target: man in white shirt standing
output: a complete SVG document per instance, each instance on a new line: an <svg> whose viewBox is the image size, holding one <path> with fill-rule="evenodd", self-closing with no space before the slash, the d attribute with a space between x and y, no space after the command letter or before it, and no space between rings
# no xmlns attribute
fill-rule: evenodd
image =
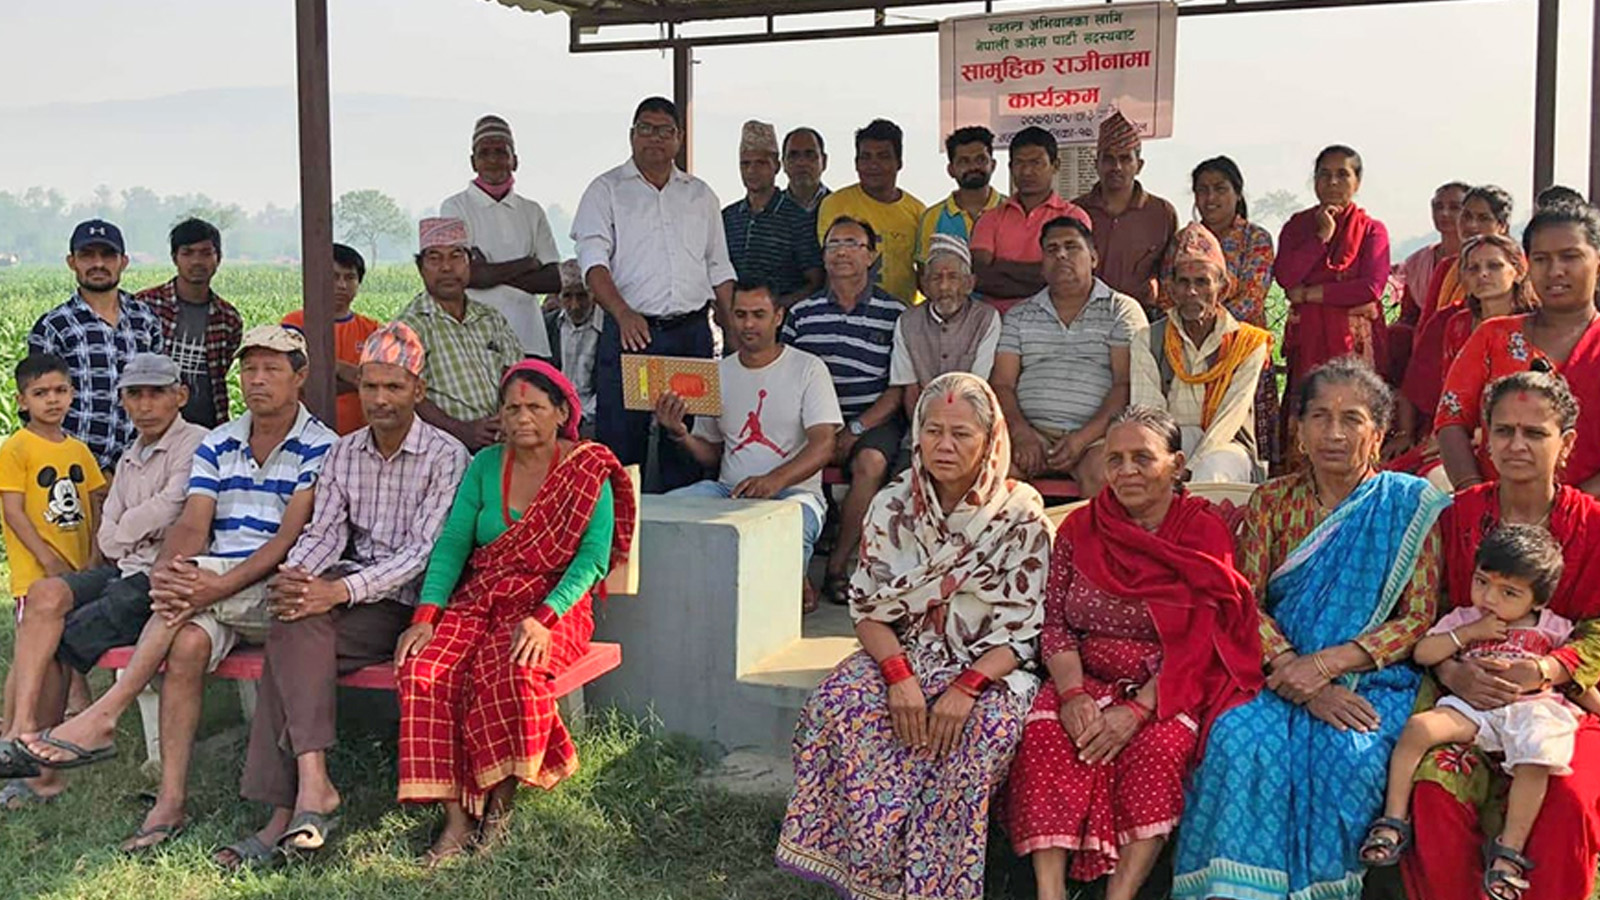
<svg viewBox="0 0 1600 900"><path fill-rule="evenodd" d="M778 342L784 311L768 286L750 286L735 293L730 333L739 351L719 362L722 410L719 417L701 416L691 428L684 422L684 401L670 391L662 395L655 411L665 434L706 468L720 468L719 477L678 489L674 495L747 499L794 500L802 509L802 573L808 564L826 514L820 470L832 459L837 431L844 425L830 372L820 358ZM803 611L816 609L815 593L803 577Z"/></svg>
<svg viewBox="0 0 1600 900"><path fill-rule="evenodd" d="M468 296L495 309L505 317L520 342L524 355L549 359L551 355L540 306L541 295L560 290L558 267L561 258L543 208L514 191L514 173L519 165L510 126L498 116L486 115L475 123L470 161L476 176L465 190L442 201L440 217L458 218L466 222L473 249Z"/></svg>
<svg viewBox="0 0 1600 900"><path fill-rule="evenodd" d="M678 169L674 163L684 134L675 105L662 97L651 97L638 104L630 132L632 158L595 179L584 192L575 216L572 233L579 264L590 292L606 315L596 357L597 439L610 448L624 465L646 463L651 413L624 410L621 362L623 352L710 359L715 352L708 310L715 306L719 322L727 323L736 273L730 261L718 198L706 183ZM693 457L673 442L661 441L659 482L647 485L653 490L670 490L700 479L700 469Z"/></svg>

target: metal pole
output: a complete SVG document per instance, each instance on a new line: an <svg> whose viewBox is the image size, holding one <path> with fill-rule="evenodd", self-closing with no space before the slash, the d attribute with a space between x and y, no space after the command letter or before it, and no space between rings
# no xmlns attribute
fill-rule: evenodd
<svg viewBox="0 0 1600 900"><path fill-rule="evenodd" d="M682 121L682 141L677 159L678 166L685 172L691 171L692 163L693 109L693 48L686 44L678 43L673 45L673 100Z"/></svg>
<svg viewBox="0 0 1600 900"><path fill-rule="evenodd" d="M299 162L301 197L303 303L311 376L305 383L305 399L312 412L329 424L335 423L336 382L333 328L332 207L327 0L296 0L296 26Z"/></svg>
<svg viewBox="0 0 1600 900"><path fill-rule="evenodd" d="M1560 0L1539 0L1537 25L1536 76L1533 189L1535 193L1549 186L1554 178L1559 12Z"/></svg>
<svg viewBox="0 0 1600 900"><path fill-rule="evenodd" d="M1590 89L1591 93L1590 146L1589 167L1589 184L1588 197L1591 203L1600 202L1600 6L1593 10L1593 25L1591 77Z"/></svg>

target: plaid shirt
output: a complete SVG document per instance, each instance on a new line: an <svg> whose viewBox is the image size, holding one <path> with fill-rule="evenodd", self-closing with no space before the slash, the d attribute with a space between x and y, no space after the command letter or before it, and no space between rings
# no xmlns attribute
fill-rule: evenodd
<svg viewBox="0 0 1600 900"><path fill-rule="evenodd" d="M226 376L242 339L243 320L238 310L212 291L205 342L207 361L211 376L212 394L216 411L216 420L219 425L229 420L229 394ZM182 302L176 295L176 278L141 292L134 297L148 305L161 321L163 338L169 344L173 341Z"/></svg>
<svg viewBox="0 0 1600 900"><path fill-rule="evenodd" d="M426 350L423 374L429 398L448 416L461 421L474 421L497 413L499 380L506 369L523 359L522 345L501 313L487 305L468 298L463 321L458 321L423 291L395 318L414 330Z"/></svg>
<svg viewBox="0 0 1600 900"><path fill-rule="evenodd" d="M416 418L394 457L384 460L366 426L337 441L325 457L317 484L313 518L286 558L287 565L303 567L314 574L341 574L353 605L392 599L415 606L431 551L440 534L468 462L466 448L446 433Z"/></svg>
<svg viewBox="0 0 1600 900"><path fill-rule="evenodd" d="M146 305L124 292L119 292L119 320L114 326L104 320L75 292L69 300L40 316L27 337L28 353L50 353L67 361L75 394L62 426L66 432L89 446L102 470L112 472L123 451L136 438L133 423L120 404L116 384L123 365L138 352L163 352L164 338L160 322Z"/></svg>

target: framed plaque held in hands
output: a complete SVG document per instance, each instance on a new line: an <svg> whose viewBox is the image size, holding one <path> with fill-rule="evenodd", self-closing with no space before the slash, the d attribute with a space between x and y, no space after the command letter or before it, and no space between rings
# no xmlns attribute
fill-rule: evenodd
<svg viewBox="0 0 1600 900"><path fill-rule="evenodd" d="M720 415L721 409L719 366L716 360L635 354L623 354L621 358L625 409L643 411L652 410L661 394L669 390L676 393L683 399L687 412L693 415Z"/></svg>

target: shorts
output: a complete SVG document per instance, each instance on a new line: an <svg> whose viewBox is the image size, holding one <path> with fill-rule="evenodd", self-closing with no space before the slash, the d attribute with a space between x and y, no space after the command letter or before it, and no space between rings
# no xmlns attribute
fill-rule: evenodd
<svg viewBox="0 0 1600 900"><path fill-rule="evenodd" d="M263 579L216 603L192 617L188 622L199 627L210 637L211 651L207 672L213 671L239 643L261 644L265 642L272 620L267 604L268 595L266 579ZM243 559L227 559L215 557L194 557L193 562L208 571L218 574L225 574L241 563Z"/></svg>
<svg viewBox="0 0 1600 900"><path fill-rule="evenodd" d="M1473 743L1484 752L1504 754L1503 769L1510 774L1516 765L1530 764L1548 767L1554 776L1566 776L1572 773L1570 765L1575 750L1575 737L1579 724L1579 712L1569 703L1555 695L1525 697L1497 709L1479 710L1455 696L1442 697L1435 708L1447 708L1471 720L1479 728Z"/></svg>
<svg viewBox="0 0 1600 900"><path fill-rule="evenodd" d="M845 464L851 463L863 450L870 449L879 452L887 464L893 465L899 453L906 429L898 412L885 421L864 431L857 439Z"/></svg>
<svg viewBox="0 0 1600 900"><path fill-rule="evenodd" d="M55 655L58 660L83 674L89 672L104 653L113 648L135 644L140 636L150 615L149 577L142 573L122 577L117 567L105 566L87 571L70 573L62 577L73 597L73 608L67 615Z"/></svg>

